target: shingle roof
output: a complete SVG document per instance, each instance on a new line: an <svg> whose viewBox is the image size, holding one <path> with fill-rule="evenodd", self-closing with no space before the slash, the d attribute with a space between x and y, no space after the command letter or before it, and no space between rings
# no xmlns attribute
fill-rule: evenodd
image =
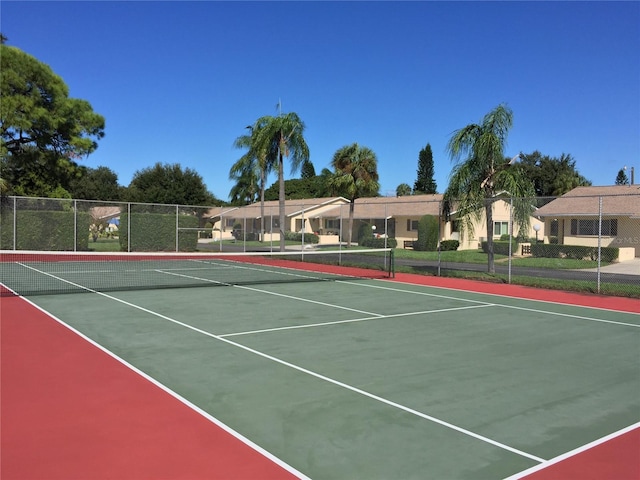
<svg viewBox="0 0 640 480"><path fill-rule="evenodd" d="M640 185L623 185L621 186L578 187L538 209L535 213L536 216L547 217L588 216L598 216L601 209L603 216L618 216L634 218L640 218ZM600 208L600 199L602 199L602 205Z"/></svg>
<svg viewBox="0 0 640 480"><path fill-rule="evenodd" d="M349 203L342 197L326 197L322 198L287 200L285 203L285 215L290 216L295 215L303 211L321 208L333 204ZM250 205L232 208L223 211L219 210L210 210L208 213L209 218L216 218L222 216L238 218L260 218L262 210L260 201ZM270 215L277 216L279 213L279 200L264 201L264 213L266 217Z"/></svg>
<svg viewBox="0 0 640 480"><path fill-rule="evenodd" d="M354 218L359 219L386 218L403 216L418 217L426 214L439 215L443 195L439 194L432 195L416 195L400 197L373 197L355 199ZM308 212L310 216L320 216L324 218L337 218L348 216L349 201L342 197L329 197L325 198L290 200L285 201L285 215L290 216L296 215L303 211ZM219 218L220 216L238 218L260 218L261 214L260 201L247 206L222 209L212 209L207 213L207 218ZM265 216L278 215L279 201L264 201Z"/></svg>
<svg viewBox="0 0 640 480"><path fill-rule="evenodd" d="M440 208L443 195L439 194L431 195L416 195L397 197L378 197L362 198L356 199L354 207L354 219L379 219L395 217L419 217L428 214L438 216L440 213ZM323 213L323 217L343 217L348 215L348 207L342 207L333 209Z"/></svg>

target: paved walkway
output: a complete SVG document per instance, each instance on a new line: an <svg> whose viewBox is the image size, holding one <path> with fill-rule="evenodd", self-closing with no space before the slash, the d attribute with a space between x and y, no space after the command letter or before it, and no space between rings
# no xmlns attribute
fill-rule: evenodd
<svg viewBox="0 0 640 480"><path fill-rule="evenodd" d="M616 263L609 265L601 267L601 272L608 273L612 273L632 275L640 275L640 258L635 258L628 261ZM587 269L583 271L597 271L597 268L593 269Z"/></svg>

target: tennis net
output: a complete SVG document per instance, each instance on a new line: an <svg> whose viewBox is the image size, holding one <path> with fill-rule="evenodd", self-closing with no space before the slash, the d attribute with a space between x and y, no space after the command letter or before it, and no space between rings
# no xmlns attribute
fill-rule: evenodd
<svg viewBox="0 0 640 480"><path fill-rule="evenodd" d="M116 291L144 289L240 285L291 282L322 281L350 278L381 278L394 276L394 263L391 249L352 249L346 250L227 253L193 253L189 254L167 253L134 254L126 253L97 253L0 251L0 295L29 295Z"/></svg>

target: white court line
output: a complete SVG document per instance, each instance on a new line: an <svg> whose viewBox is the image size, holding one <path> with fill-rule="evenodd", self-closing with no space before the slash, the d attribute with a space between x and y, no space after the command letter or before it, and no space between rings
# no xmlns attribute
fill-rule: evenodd
<svg viewBox="0 0 640 480"><path fill-rule="evenodd" d="M159 271L159 272L167 274L210 283L222 284L246 290L248 290L266 294L304 302L320 305L333 308L340 309L363 314L375 317L382 317L381 314L374 313L342 306L313 300L279 293L241 285L226 284L226 283L188 275Z"/></svg>
<svg viewBox="0 0 640 480"><path fill-rule="evenodd" d="M45 310L25 297L20 298L28 303L80 337L105 353L146 380L150 382L180 402L237 439L255 451L279 466L302 480L309 480L311 479L268 451L233 429L218 419L191 402L157 380L136 367L106 348L85 335L81 332L73 327L67 324L49 312ZM114 298L104 294L105 297L114 299Z"/></svg>
<svg viewBox="0 0 640 480"><path fill-rule="evenodd" d="M432 422L520 456L528 458L538 462L544 462L544 459L525 452L445 421L410 408L358 388L320 374L230 340L219 336L156 312L105 293L96 291L55 276L26 265L22 265L35 271L49 276L107 298L176 324L188 329L228 344L279 364L361 395L418 417Z"/></svg>
<svg viewBox="0 0 640 480"><path fill-rule="evenodd" d="M411 290L405 290L397 288L353 282L342 282L355 286L367 288L373 288L412 294L469 302L498 306L503 308L520 310L550 315L566 317L589 321L627 326L640 328L640 324L635 324L623 322L601 319L578 315L550 311L525 307L514 306L497 303L491 303L480 301L430 293L428 292L418 292ZM516 300L527 301L535 301L528 299L523 299L492 294L485 294L481 292L467 292L489 296L494 296ZM631 312L628 312L604 309L599 310L631 315L639 315ZM576 308L593 308L578 305L566 304L559 304ZM438 288L429 286L415 285L419 287ZM551 302L538 301L546 304Z"/></svg>
<svg viewBox="0 0 640 480"><path fill-rule="evenodd" d="M519 301L537 302L538 303L560 305L576 308L581 308L593 310L596 310L640 316L640 312L637 313L624 310L619 310L608 308L575 304L563 302L559 302L530 298L526 298L495 293L489 293L470 290L455 289L450 287L447 287L399 281L398 283L405 285L442 290L460 292L485 296L490 296ZM383 282L390 282L390 279L373 279L374 281ZM403 292L407 292L406 290L390 288L392 290L397 290ZM388 288L390 287L372 286L374 288ZM446 298L455 298L459 300L464 300L457 297L443 297ZM430 294L436 296L436 294Z"/></svg>
<svg viewBox="0 0 640 480"><path fill-rule="evenodd" d="M640 328L640 324L634 324L623 322L601 319L596 318L564 313L556 312L551 312L544 310L534 309L525 307L511 306L500 304L496 304L498 307L520 310L537 313L542 313L548 315L552 315L573 318L581 320L585 320L595 322L605 323ZM623 313L628 313L626 312L620 312Z"/></svg>
<svg viewBox="0 0 640 480"><path fill-rule="evenodd" d="M482 305L448 308L415 312L382 315L375 317L367 317L352 319L334 321L311 324L295 325L257 330L231 333L217 335L222 338L260 333L265 333L278 331L298 329L320 327L325 326L368 321L419 315L455 311L480 308L494 306L493 304Z"/></svg>
<svg viewBox="0 0 640 480"><path fill-rule="evenodd" d="M241 269L280 275L320 280L324 279L311 275L312 271L305 275L298 270L288 267L272 267L271 269L263 268L259 268L256 266L249 266L245 263L232 260L225 260L225 263L215 262L216 261L194 259L192 261L206 264L233 270L234 269ZM343 277L346 275L336 274L331 275Z"/></svg>
<svg viewBox="0 0 640 480"><path fill-rule="evenodd" d="M554 465L593 448L606 442L612 440L633 430L640 427L640 422L638 422L625 428L575 449L566 453L523 471L506 478L503 480L517 480L521 478Z"/></svg>

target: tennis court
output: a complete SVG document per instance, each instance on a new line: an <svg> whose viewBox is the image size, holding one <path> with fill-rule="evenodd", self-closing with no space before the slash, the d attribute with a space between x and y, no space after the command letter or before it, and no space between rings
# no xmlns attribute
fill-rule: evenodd
<svg viewBox="0 0 640 480"><path fill-rule="evenodd" d="M3 478L34 478L34 473L49 472L48 478L167 478L460 479L547 478L561 464L616 442L597 466L583 459L581 479L600 472L616 472L628 479L640 474L640 301L575 295L504 286L469 288L470 282L437 283L434 278L392 274L392 258L373 252L376 258L329 266L279 257L177 257L165 264L149 256L141 267L133 256L45 260L5 255L0 267L4 286L25 296L2 296L3 388ZM365 274L356 264L363 261L380 267ZM213 431L222 431L225 438L212 440ZM241 444L232 454L229 444ZM89 449L91 460L80 454Z"/></svg>

